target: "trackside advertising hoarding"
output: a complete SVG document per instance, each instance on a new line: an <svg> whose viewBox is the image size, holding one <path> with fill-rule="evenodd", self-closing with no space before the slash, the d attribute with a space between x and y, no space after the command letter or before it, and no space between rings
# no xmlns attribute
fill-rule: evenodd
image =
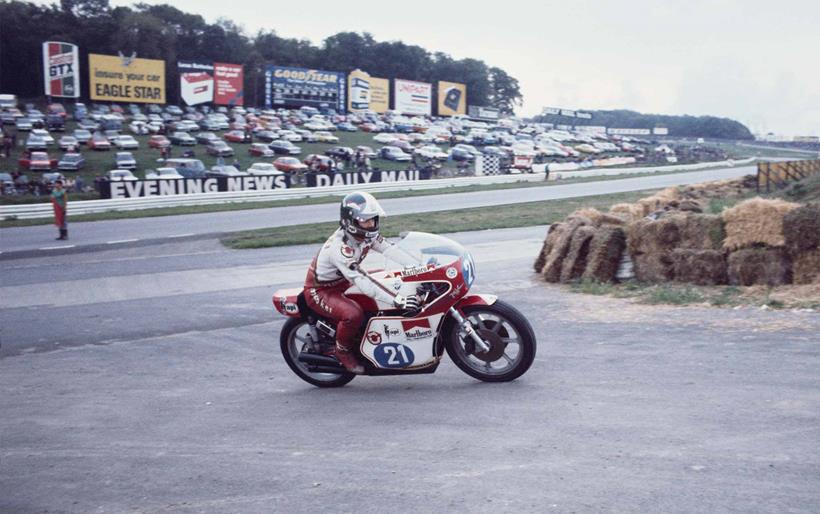
<svg viewBox="0 0 820 514"><path fill-rule="evenodd" d="M361 112L369 110L379 113L383 113L389 110L390 88L388 79L372 77L367 73L357 69L350 73L348 77L348 111L353 112Z"/></svg>
<svg viewBox="0 0 820 514"><path fill-rule="evenodd" d="M467 113L466 100L466 85L462 84L443 81L438 81L438 116L445 116L463 115Z"/></svg>
<svg viewBox="0 0 820 514"><path fill-rule="evenodd" d="M265 99L266 107L283 106L299 107L304 106L320 107L325 106L343 112L346 106L346 97L345 76L340 72L268 65L265 72Z"/></svg>
<svg viewBox="0 0 820 514"><path fill-rule="evenodd" d="M93 54L89 54L89 84L91 100L139 103L154 103L161 104L166 103L165 70L165 60L145 59L122 55L116 56Z"/></svg>
<svg viewBox="0 0 820 514"><path fill-rule="evenodd" d="M125 181L104 181L100 183L100 197L104 199L118 199L123 198L202 194L221 192L246 191L251 190L262 191L288 188L290 184L290 175L265 175L263 176L226 177L199 178L195 179L172 179Z"/></svg>
<svg viewBox="0 0 820 514"><path fill-rule="evenodd" d="M180 81L180 96L185 103L190 106L212 102L214 97L214 80L213 75L214 69L213 65L199 62L187 62L179 61L178 66Z"/></svg>
<svg viewBox="0 0 820 514"><path fill-rule="evenodd" d="M432 101L432 85L428 83L417 82L399 79L395 79L394 83L395 87L395 110L402 114L411 115L431 115Z"/></svg>
<svg viewBox="0 0 820 514"><path fill-rule="evenodd" d="M244 103L244 69L243 65L216 62L213 64L215 85L214 94L214 103L218 105L237 106L242 106Z"/></svg>
<svg viewBox="0 0 820 514"><path fill-rule="evenodd" d="M473 119L487 121L497 121L500 117L500 110L493 107L477 106L471 105L468 108L468 116Z"/></svg>
<svg viewBox="0 0 820 514"><path fill-rule="evenodd" d="M78 46L69 43L48 41L42 44L44 75L44 90L46 96L56 97L75 98L80 96L79 61Z"/></svg>
<svg viewBox="0 0 820 514"><path fill-rule="evenodd" d="M422 174L420 170L413 169L411 170L376 170L356 172L340 173L309 173L305 174L307 187L323 187L342 186L373 183L378 182L401 182L415 180L429 179L429 175Z"/></svg>

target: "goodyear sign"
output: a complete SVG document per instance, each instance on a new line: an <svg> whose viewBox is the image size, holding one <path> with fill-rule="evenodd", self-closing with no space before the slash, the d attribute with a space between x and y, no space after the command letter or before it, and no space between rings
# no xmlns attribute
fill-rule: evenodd
<svg viewBox="0 0 820 514"><path fill-rule="evenodd" d="M120 55L116 56L89 54L89 80L90 96L91 100L142 103L165 103L165 60L145 59Z"/></svg>
<svg viewBox="0 0 820 514"><path fill-rule="evenodd" d="M443 81L439 81L438 86L438 116L445 116L463 115L467 113L466 90L466 85L462 84Z"/></svg>
<svg viewBox="0 0 820 514"><path fill-rule="evenodd" d="M357 69L350 73L348 77L348 111L353 112L359 112L369 110L379 113L383 113L389 110L390 88L388 79L372 77L367 73Z"/></svg>
<svg viewBox="0 0 820 514"><path fill-rule="evenodd" d="M344 111L346 104L345 76L339 72L268 65L265 72L266 107L281 106L308 106L319 107L326 106L340 111Z"/></svg>

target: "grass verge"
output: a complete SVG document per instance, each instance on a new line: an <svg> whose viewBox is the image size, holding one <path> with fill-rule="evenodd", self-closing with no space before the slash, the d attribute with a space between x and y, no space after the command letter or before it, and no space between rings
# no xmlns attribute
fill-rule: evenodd
<svg viewBox="0 0 820 514"><path fill-rule="evenodd" d="M753 306L774 309L793 308L820 309L820 285L801 286L791 285L775 287L756 286L750 287L728 286L701 286L673 282L657 284L643 283L631 280L616 284L584 280L568 285L572 292L587 294L612 296L618 298L629 298L644 304L690 305L724 307Z"/></svg>
<svg viewBox="0 0 820 514"><path fill-rule="evenodd" d="M393 237L404 231L421 231L439 233L520 227L547 224L559 221L575 210L584 207L594 207L604 211L617 202L633 202L651 193L651 191L637 191L625 193L619 193L568 199L512 204L487 208L476 208L394 216L386 218L382 224L381 232L388 237ZM334 222L328 222L241 232L222 239L223 245L235 249L247 249L323 242L339 224Z"/></svg>

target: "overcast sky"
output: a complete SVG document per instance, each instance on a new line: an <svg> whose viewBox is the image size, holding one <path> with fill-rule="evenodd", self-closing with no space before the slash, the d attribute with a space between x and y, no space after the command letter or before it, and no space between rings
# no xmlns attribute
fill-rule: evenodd
<svg viewBox="0 0 820 514"><path fill-rule="evenodd" d="M533 115L546 106L582 109L630 109L650 113L727 116L739 120L755 132L770 131L786 135L820 135L820 1L698 0L643 0L619 1L589 0L530 2L515 0L488 3L417 0L412 2L313 0L304 1L178 0L162 2L143 0L149 3L169 3L185 11L201 14L210 23L223 16L237 22L251 35L261 29L272 30L284 37L306 38L317 44L328 36L341 31L370 32L378 40L400 40L459 58L472 57L500 67L519 80L525 103L518 114ZM132 5L130 1L112 0L112 5Z"/></svg>

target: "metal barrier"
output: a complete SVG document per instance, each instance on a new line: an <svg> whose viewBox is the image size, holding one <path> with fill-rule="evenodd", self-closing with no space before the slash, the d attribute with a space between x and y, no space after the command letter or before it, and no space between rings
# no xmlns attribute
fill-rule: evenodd
<svg viewBox="0 0 820 514"><path fill-rule="evenodd" d="M800 180L814 173L820 172L820 160L800 160L796 161L764 162L758 163L757 180L757 192L771 192L772 187L777 188L786 187L789 182Z"/></svg>
<svg viewBox="0 0 820 514"><path fill-rule="evenodd" d="M380 182L323 188L301 188L208 193L98 200L77 201L69 203L69 212L72 216L114 211L125 211L160 208L237 203L262 202L291 199L342 195L351 191L361 190L375 192L434 189L463 186L545 181L545 173L536 173L527 175L499 175L475 177L465 177L397 182ZM53 216L53 209L50 203L29 204L0 206L0 220L47 218Z"/></svg>

